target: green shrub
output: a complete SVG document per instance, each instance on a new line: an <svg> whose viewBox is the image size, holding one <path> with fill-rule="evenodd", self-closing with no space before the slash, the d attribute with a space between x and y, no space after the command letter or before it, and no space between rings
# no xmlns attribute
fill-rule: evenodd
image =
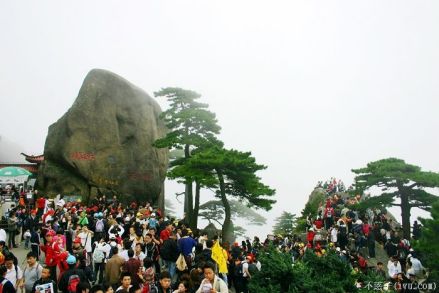
<svg viewBox="0 0 439 293"><path fill-rule="evenodd" d="M307 252L302 261L293 264L290 253L279 252L276 248L271 247L260 253L259 259L262 264L262 269L250 280L249 287L250 292L260 293L273 292L290 292L294 293L299 292L356 292L355 281L355 277L351 274L351 270L349 266L340 260L339 256L332 252L320 258L311 251Z"/></svg>

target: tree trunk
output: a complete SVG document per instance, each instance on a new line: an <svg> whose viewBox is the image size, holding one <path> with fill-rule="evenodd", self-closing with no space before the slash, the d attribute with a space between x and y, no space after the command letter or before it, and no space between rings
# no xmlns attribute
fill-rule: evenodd
<svg viewBox="0 0 439 293"><path fill-rule="evenodd" d="M184 205L184 211L188 222L191 223L193 214L193 198L192 185L192 181L190 178L186 178L185 192ZM190 157L190 145L186 143L184 151L185 155L185 159Z"/></svg>
<svg viewBox="0 0 439 293"><path fill-rule="evenodd" d="M192 219L193 209L193 200L192 181L188 178L186 178L185 192L184 211L186 215L186 218L189 223L191 223Z"/></svg>
<svg viewBox="0 0 439 293"><path fill-rule="evenodd" d="M411 207L409 202L409 198L407 194L403 192L402 194L401 192L401 210L402 222L403 234L405 239L410 240L411 238L410 214L410 211Z"/></svg>
<svg viewBox="0 0 439 293"><path fill-rule="evenodd" d="M198 218L200 202L200 191L201 187L199 183L199 182L196 181L195 184L195 199L194 206L192 214L191 222L190 223L190 227L192 230L197 229L198 222Z"/></svg>
<svg viewBox="0 0 439 293"><path fill-rule="evenodd" d="M163 213L166 214L165 207L165 184L163 181L162 186L162 187L159 195L157 204L158 208L160 208Z"/></svg>
<svg viewBox="0 0 439 293"><path fill-rule="evenodd" d="M223 241L227 241L229 243L233 243L234 239L233 224L231 220L231 208L228 200L226 196L224 178L221 171L220 170L216 170L218 176L220 189L221 199L222 202L224 207L225 213L225 217L224 222L222 228L222 237Z"/></svg>

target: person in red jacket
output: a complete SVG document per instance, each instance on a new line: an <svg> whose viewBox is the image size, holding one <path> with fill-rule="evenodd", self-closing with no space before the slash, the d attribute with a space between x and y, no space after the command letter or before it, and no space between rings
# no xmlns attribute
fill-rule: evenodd
<svg viewBox="0 0 439 293"><path fill-rule="evenodd" d="M312 248L313 246L313 242L315 235L314 229L312 228L310 228L307 234L307 237L308 247Z"/></svg>
<svg viewBox="0 0 439 293"><path fill-rule="evenodd" d="M324 223L326 231L327 230L333 225L334 221L334 209L332 208L330 199L327 199L323 217L324 219Z"/></svg>
<svg viewBox="0 0 439 293"><path fill-rule="evenodd" d="M318 218L314 221L313 225L314 223L315 228L319 231L323 226L323 222L321 218L320 217L319 215Z"/></svg>
<svg viewBox="0 0 439 293"><path fill-rule="evenodd" d="M367 237L369 235L370 231L370 226L367 222L363 222L362 230L364 235Z"/></svg>
<svg viewBox="0 0 439 293"><path fill-rule="evenodd" d="M38 198L36 202L37 210L37 218L41 218L42 214L43 215L46 203L46 198L42 195Z"/></svg>
<svg viewBox="0 0 439 293"><path fill-rule="evenodd" d="M52 247L55 254L55 261L59 269L59 274L61 275L69 268L66 260L69 255L68 251L65 251L62 237L55 235L57 236L53 236Z"/></svg>
<svg viewBox="0 0 439 293"><path fill-rule="evenodd" d="M49 267L51 274L52 281L53 280L57 280L56 275L57 260L57 256L60 252L55 250L59 249L58 245L54 245L53 240L53 238L56 234L54 230L50 230L45 234L46 244L44 245L40 245L41 249L45 254L45 264Z"/></svg>
<svg viewBox="0 0 439 293"><path fill-rule="evenodd" d="M360 270L364 273L366 273L367 269L367 261L362 254L362 253L359 252L358 255L358 263Z"/></svg>

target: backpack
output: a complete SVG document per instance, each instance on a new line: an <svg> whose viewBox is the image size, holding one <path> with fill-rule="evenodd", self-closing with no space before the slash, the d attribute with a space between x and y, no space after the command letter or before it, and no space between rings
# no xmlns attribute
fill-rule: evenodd
<svg viewBox="0 0 439 293"><path fill-rule="evenodd" d="M101 219L99 219L96 223L95 228L95 232L103 232L105 228L105 225L103 220Z"/></svg>
<svg viewBox="0 0 439 293"><path fill-rule="evenodd" d="M339 230L340 234L340 235L345 236L346 236L347 232L347 230L345 226L340 226Z"/></svg>
<svg viewBox="0 0 439 293"><path fill-rule="evenodd" d="M103 251L99 249L95 249L95 250L93 254L93 262L96 263L102 263L104 260L105 259L105 255Z"/></svg>
<svg viewBox="0 0 439 293"><path fill-rule="evenodd" d="M159 293L157 286L152 283L148 284L145 284L142 289L142 293Z"/></svg>
<svg viewBox="0 0 439 293"><path fill-rule="evenodd" d="M235 266L234 271L234 276L237 277L242 277L243 275L243 266L242 262L237 266Z"/></svg>
<svg viewBox="0 0 439 293"><path fill-rule="evenodd" d="M250 265L249 263L248 270L249 272L252 277L259 271L256 265L257 264L252 263Z"/></svg>
<svg viewBox="0 0 439 293"><path fill-rule="evenodd" d="M16 222L12 220L8 220L8 230L9 232L14 231L18 230L17 229L17 222Z"/></svg>
<svg viewBox="0 0 439 293"><path fill-rule="evenodd" d="M69 293L76 293L76 289L78 284L81 282L80 278L77 274L73 274L69 277L68 281L68 285L67 289Z"/></svg>

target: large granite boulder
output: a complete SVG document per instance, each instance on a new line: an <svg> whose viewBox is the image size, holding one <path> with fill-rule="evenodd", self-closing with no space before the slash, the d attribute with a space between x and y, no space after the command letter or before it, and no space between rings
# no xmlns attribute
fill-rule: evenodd
<svg viewBox="0 0 439 293"><path fill-rule="evenodd" d="M77 98L72 106L57 122L50 126L44 149L45 161L40 168L39 185L48 195L63 194L81 194L86 201L97 193L112 193L127 201L134 199L153 202L163 207L163 187L168 161L168 150L153 148L152 143L166 134L166 128L159 116L161 109L154 99L142 90L116 74L104 70L94 69L86 76Z"/></svg>

